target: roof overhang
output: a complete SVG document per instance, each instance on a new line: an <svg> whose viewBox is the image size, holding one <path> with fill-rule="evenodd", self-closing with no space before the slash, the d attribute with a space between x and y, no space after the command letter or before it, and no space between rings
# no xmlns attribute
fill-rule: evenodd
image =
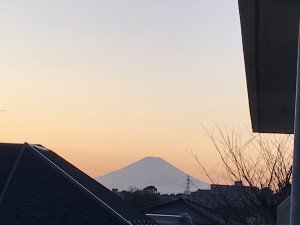
<svg viewBox="0 0 300 225"><path fill-rule="evenodd" d="M246 73L249 103L253 132L274 133L293 133L294 129L294 118L295 98L297 63L298 38L300 7L300 0L239 0L240 15Z"/></svg>

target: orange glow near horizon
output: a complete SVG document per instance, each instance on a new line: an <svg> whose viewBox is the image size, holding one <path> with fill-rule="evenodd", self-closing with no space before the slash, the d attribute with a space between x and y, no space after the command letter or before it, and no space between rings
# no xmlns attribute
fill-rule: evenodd
<svg viewBox="0 0 300 225"><path fill-rule="evenodd" d="M213 122L231 124L242 127L250 126L237 1L216 0L212 2L194 0L187 3L180 0L152 1L124 0L108 1L102 0L89 2L64 0L58 2L30 0L2 3L0 9L0 26L2 33L0 40L0 72L1 76L0 93L0 108L8 110L0 113L0 125L1 142L38 143L51 149L93 177L99 176L118 169L146 156L154 156L161 157L175 166L197 178L207 181L189 152L194 151L210 169L219 163L217 155L209 139L205 135L203 126L209 128Z"/></svg>

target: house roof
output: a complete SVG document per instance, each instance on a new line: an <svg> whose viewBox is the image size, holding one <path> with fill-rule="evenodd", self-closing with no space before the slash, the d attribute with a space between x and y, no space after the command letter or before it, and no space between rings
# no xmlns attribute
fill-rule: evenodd
<svg viewBox="0 0 300 225"><path fill-rule="evenodd" d="M196 225L216 224L220 224L224 223L224 219L219 213L214 210L192 201L188 199L180 198L179 199L160 204L153 206L147 207L140 210L140 211L145 213L148 214L153 214L176 215L185 215L189 216L192 220L192 223Z"/></svg>
<svg viewBox="0 0 300 225"><path fill-rule="evenodd" d="M154 214L145 214L148 216L152 218L156 221L161 225L196 225L192 223L189 218L184 217L186 216L172 215Z"/></svg>
<svg viewBox="0 0 300 225"><path fill-rule="evenodd" d="M98 224L116 224L114 225L129 224L135 225L144 224L157 224L153 220L131 208L127 203L109 190L90 177L56 154L40 145L18 144L10 144L0 143L0 224L8 224L12 225L23 224L48 224L63 225L70 224L74 225L79 224L89 224L93 225Z"/></svg>
<svg viewBox="0 0 300 225"><path fill-rule="evenodd" d="M295 89L297 66L297 53L299 20L300 10L300 1L296 0L239 0L240 15L247 83L248 91L249 103L253 132L283 133L293 133L294 123Z"/></svg>

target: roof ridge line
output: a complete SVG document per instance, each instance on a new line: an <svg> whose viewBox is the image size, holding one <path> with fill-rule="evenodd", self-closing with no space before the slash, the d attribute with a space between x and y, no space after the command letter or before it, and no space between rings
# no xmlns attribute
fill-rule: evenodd
<svg viewBox="0 0 300 225"><path fill-rule="evenodd" d="M124 222L129 225L133 225L130 221L125 218L119 213L111 207L101 199L97 196L91 191L80 183L74 178L61 168L44 155L37 150L30 144L25 142L25 144L27 144L30 149L31 149L53 166L59 171L72 181L83 190L86 192L99 202L104 206L111 212L115 214L116 216Z"/></svg>
<svg viewBox="0 0 300 225"><path fill-rule="evenodd" d="M17 167L17 165L18 165L23 154L25 150L26 146L27 145L23 144L22 148L10 172L9 177L8 177L4 187L1 193L0 198L0 205L5 195L10 184Z"/></svg>

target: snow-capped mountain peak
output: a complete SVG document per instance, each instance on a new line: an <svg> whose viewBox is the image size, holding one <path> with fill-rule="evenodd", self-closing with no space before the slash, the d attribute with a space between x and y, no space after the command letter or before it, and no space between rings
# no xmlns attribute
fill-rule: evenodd
<svg viewBox="0 0 300 225"><path fill-rule="evenodd" d="M115 188L119 190L125 190L131 187L142 189L148 186L152 185L156 187L160 193L165 194L172 194L183 193L186 185L187 174L172 165L163 159L159 157L145 157L121 169L96 178L96 180L105 186L110 189ZM209 189L210 185L190 176L191 181L190 190L193 191L199 189Z"/></svg>

